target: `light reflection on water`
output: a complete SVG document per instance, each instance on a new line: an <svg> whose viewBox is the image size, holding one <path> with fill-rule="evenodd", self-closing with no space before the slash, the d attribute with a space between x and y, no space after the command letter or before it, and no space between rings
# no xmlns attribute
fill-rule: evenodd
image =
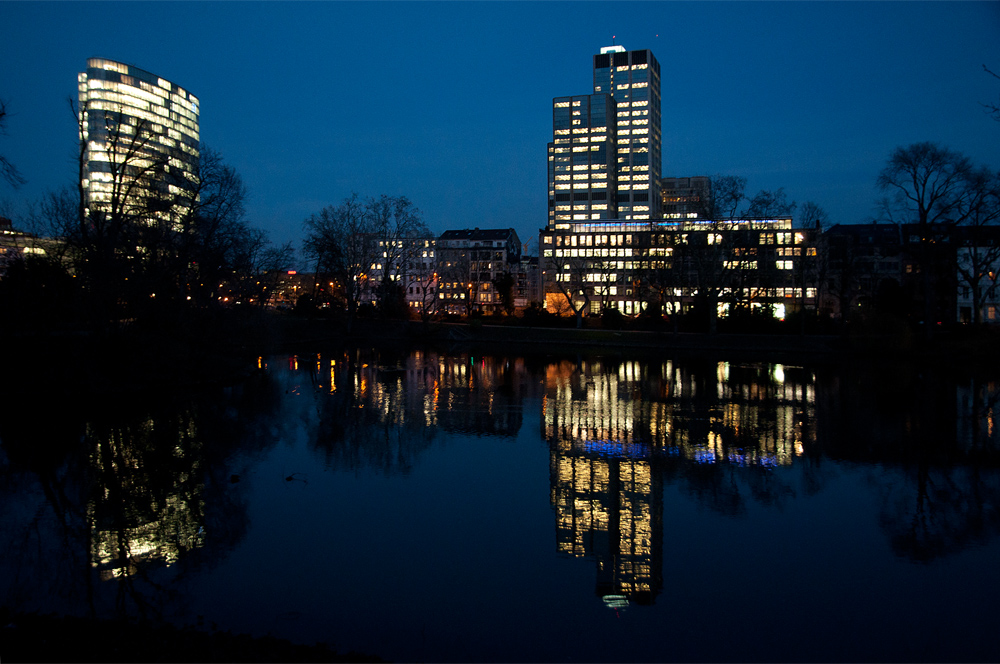
<svg viewBox="0 0 1000 664"><path fill-rule="evenodd" d="M604 358L534 358L356 349L258 360L259 373L243 385L190 401L83 414L69 424L0 425L3 446L4 606L27 610L136 615L336 645L402 660L978 659L997 647L976 625L996 615L1000 482L996 433L998 382L916 370ZM35 440L80 440L80 453L38 454ZM755 629L756 614L780 616L787 629ZM975 621L949 617L960 608ZM726 639L710 638L724 624Z"/></svg>

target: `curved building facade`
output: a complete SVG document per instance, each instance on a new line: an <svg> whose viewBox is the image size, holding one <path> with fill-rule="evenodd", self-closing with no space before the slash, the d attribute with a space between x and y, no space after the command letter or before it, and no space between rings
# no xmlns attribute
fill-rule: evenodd
<svg viewBox="0 0 1000 664"><path fill-rule="evenodd" d="M88 212L164 218L177 216L189 207L195 196L199 155L199 101L193 94L176 84L149 72L127 64L100 58L90 58L85 71L78 75L80 127L83 152L80 177Z"/></svg>

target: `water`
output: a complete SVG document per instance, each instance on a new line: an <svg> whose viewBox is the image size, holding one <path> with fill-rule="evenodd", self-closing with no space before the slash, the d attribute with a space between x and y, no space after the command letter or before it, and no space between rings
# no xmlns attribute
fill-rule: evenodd
<svg viewBox="0 0 1000 664"><path fill-rule="evenodd" d="M56 419L47 405L1 423L0 597L7 608L85 615L141 615L170 622L331 645L400 661L740 661L769 660L996 661L1000 547L1000 452L995 427L1000 381L920 366L797 366L655 359L490 356L359 350L260 359L260 371L244 384L204 395L73 410Z"/></svg>

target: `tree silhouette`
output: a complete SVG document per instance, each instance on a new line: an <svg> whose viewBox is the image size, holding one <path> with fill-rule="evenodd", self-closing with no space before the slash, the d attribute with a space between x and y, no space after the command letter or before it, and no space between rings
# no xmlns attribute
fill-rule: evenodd
<svg viewBox="0 0 1000 664"><path fill-rule="evenodd" d="M25 183L26 181L15 166L6 158L0 154L0 177L8 182L12 187L16 188ZM8 112L4 101L0 98L0 135L6 135L6 124Z"/></svg>
<svg viewBox="0 0 1000 664"><path fill-rule="evenodd" d="M998 102L986 103L982 104L993 119L1000 122L1000 97L998 97ZM984 64L983 66L984 71L991 76L992 76L1000 81L1000 76L988 68Z"/></svg>

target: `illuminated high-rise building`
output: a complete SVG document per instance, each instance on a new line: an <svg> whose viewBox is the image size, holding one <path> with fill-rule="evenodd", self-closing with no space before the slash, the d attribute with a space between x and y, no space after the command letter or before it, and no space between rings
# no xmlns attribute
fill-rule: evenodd
<svg viewBox="0 0 1000 664"><path fill-rule="evenodd" d="M617 218L615 187L617 169L616 158L616 102L610 94L603 93L583 96L559 97L553 100L553 142L548 145L549 199L549 222L561 221Z"/></svg>
<svg viewBox="0 0 1000 664"><path fill-rule="evenodd" d="M627 51L621 45L602 48L600 53L593 56L593 90L595 94L603 93L612 94L616 103L616 161L617 169L616 202L619 220L660 218L660 182L662 163L660 68L650 49Z"/></svg>
<svg viewBox="0 0 1000 664"><path fill-rule="evenodd" d="M80 128L83 151L80 177L88 212L166 218L182 213L192 200L199 159L199 101L194 95L178 85L149 72L130 65L100 58L92 58L87 60L87 69L78 76Z"/></svg>
<svg viewBox="0 0 1000 664"><path fill-rule="evenodd" d="M650 50L627 51L621 46L610 46L593 56L593 93L589 95L554 98L553 103L553 141L548 145L549 223L591 220L644 220L660 218L662 211L660 188L661 162L660 68L658 63Z"/></svg>

